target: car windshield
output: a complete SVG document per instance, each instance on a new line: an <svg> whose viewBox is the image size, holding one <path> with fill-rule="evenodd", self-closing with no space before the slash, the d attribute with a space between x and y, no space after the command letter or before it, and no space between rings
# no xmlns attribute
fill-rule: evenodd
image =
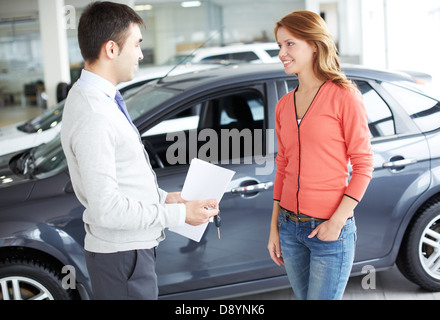
<svg viewBox="0 0 440 320"><path fill-rule="evenodd" d="M154 85L147 85L140 92L126 100L127 108L131 118L134 121L144 114L152 110L159 105L165 101L178 94L180 92L164 88L155 87Z"/></svg>
<svg viewBox="0 0 440 320"><path fill-rule="evenodd" d="M21 158L21 162L19 170L22 174L29 175L34 178L41 179L55 174L67 168L67 163L62 147L59 134L49 142L41 145L24 154ZM132 118L134 120L157 106L178 93L178 91L174 91L162 88L157 88L153 86L148 86L138 94L128 99L127 100L127 107ZM60 103L57 107L61 110L60 106L65 105Z"/></svg>
<svg viewBox="0 0 440 320"><path fill-rule="evenodd" d="M18 129L27 133L34 133L43 131L55 127L60 121L61 123L62 116L65 100L63 100L51 108L45 111L40 115L34 118L19 126L18 125Z"/></svg>

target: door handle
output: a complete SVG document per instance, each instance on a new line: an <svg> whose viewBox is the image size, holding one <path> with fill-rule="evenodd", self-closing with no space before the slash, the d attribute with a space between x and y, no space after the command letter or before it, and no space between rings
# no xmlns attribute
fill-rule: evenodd
<svg viewBox="0 0 440 320"><path fill-rule="evenodd" d="M270 189L272 186L273 188L273 182L266 182L262 183L258 183L253 185L240 186L240 187L233 188L229 191L232 193L246 194L258 192Z"/></svg>
<svg viewBox="0 0 440 320"><path fill-rule="evenodd" d="M401 170L406 166L410 165L415 164L419 161L418 160L413 158L403 158L402 156L398 156L390 159L390 162L383 163L382 167L385 168L390 169Z"/></svg>

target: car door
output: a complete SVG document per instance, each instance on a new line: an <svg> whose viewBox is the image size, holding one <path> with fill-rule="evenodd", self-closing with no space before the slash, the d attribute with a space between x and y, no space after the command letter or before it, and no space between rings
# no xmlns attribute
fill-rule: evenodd
<svg viewBox="0 0 440 320"><path fill-rule="evenodd" d="M272 186L275 172L273 151L262 148L270 141L274 141L274 130L268 130L267 105L266 85L262 84L254 85L250 84L239 88L219 88L205 97L182 104L177 110L164 115L161 122L141 135L156 171L160 188L170 192L182 189L191 158L195 157L235 171L233 179L221 201L220 206L222 223L220 240L214 225L210 223L200 242L195 242L166 229L166 240L159 245L157 259L157 271L161 295L226 285L284 274L284 268L275 268L266 249L272 208Z"/></svg>
<svg viewBox="0 0 440 320"><path fill-rule="evenodd" d="M358 270L364 262L385 257L392 251L396 241L396 236L403 218L411 205L428 188L430 181L430 173L429 169L430 161L429 149L425 137L411 122L408 116L404 114L391 95L387 94L377 82L357 80L357 84L363 95L369 118L369 123L372 147L374 155L374 167L373 178L370 183L364 197L356 209L355 213L358 229L358 238L354 270Z"/></svg>

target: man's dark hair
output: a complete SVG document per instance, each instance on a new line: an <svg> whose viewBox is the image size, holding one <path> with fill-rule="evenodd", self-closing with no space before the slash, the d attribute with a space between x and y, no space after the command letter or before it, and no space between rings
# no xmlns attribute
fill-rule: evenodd
<svg viewBox="0 0 440 320"><path fill-rule="evenodd" d="M125 5L111 2L101 2L97 1L88 5L81 16L78 27L78 40L81 52L84 60L90 63L94 63L98 60L100 51L102 47L106 42L111 40L117 43L121 51L128 35L128 29L132 23L145 26L145 24L141 17L131 8Z"/></svg>

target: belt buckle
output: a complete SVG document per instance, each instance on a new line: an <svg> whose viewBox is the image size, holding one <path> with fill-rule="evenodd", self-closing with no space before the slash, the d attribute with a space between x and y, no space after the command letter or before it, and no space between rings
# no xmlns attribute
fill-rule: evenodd
<svg viewBox="0 0 440 320"><path fill-rule="evenodd" d="M298 222L302 222L300 216L284 208L281 208L286 216L287 216L292 220Z"/></svg>
<svg viewBox="0 0 440 320"><path fill-rule="evenodd" d="M286 211L293 221L302 222L301 217L297 214L293 212L289 211L286 210Z"/></svg>

